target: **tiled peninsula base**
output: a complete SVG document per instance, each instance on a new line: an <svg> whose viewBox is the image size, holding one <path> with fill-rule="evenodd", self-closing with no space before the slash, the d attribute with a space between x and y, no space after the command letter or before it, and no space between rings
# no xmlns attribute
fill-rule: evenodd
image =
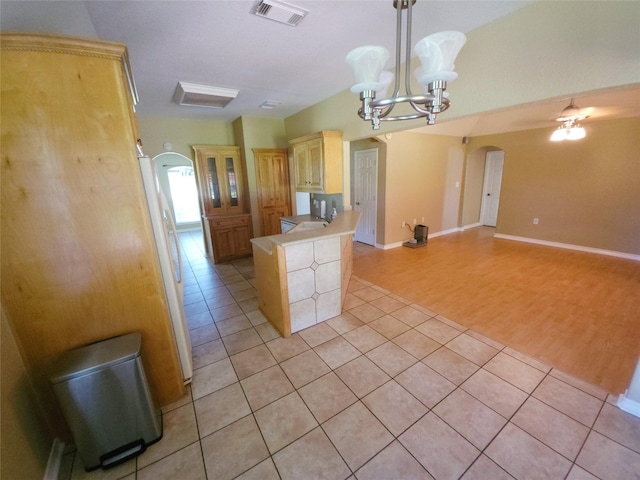
<svg viewBox="0 0 640 480"><path fill-rule="evenodd" d="M259 309L284 338L296 332L340 315L344 302L352 271L353 257L353 245L352 236L356 229L360 216L358 212L342 212L335 220L326 226L278 235L261 237L252 239L253 254L259 305Z"/></svg>

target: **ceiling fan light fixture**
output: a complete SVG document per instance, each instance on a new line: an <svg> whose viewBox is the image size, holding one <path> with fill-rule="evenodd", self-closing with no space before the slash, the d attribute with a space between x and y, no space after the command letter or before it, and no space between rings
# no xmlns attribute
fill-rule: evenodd
<svg viewBox="0 0 640 480"><path fill-rule="evenodd" d="M577 140L585 138L586 134L585 129L578 124L577 122L588 118L588 115L584 114L582 110L574 104L574 100L571 99L570 104L562 111L560 116L555 120L563 123L562 125L556 129L550 137L550 141Z"/></svg>

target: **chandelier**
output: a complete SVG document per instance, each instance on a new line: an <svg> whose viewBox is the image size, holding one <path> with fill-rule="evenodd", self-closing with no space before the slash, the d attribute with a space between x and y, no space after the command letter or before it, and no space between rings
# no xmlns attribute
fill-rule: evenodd
<svg viewBox="0 0 640 480"><path fill-rule="evenodd" d="M354 93L359 93L362 104L357 113L363 120L371 121L373 130L377 130L381 121L409 120L426 117L428 126L436 123L436 114L443 112L449 108L450 104L446 90L447 82L455 79L458 75L454 70L454 60L466 41L464 33L453 31L446 31L429 35L416 43L414 50L422 63L414 72L422 90L422 94L413 94L410 87L411 79L410 75L412 7L416 0L394 0L393 4L397 11L395 75L394 93L388 98L384 98L394 76L392 72L382 70L389 56L389 50L380 46L364 46L354 49L347 55L346 60L352 67L355 73L356 83L350 90ZM405 95L400 95L400 76L402 29L402 13L406 9L405 72ZM414 112L403 115L390 116L392 111L398 103L408 103Z"/></svg>
<svg viewBox="0 0 640 480"><path fill-rule="evenodd" d="M580 126L577 122L581 121L589 117L585 114L575 105L573 99L571 99L570 104L562 112L560 116L556 120L562 123L553 133L549 140L553 141L574 140L585 138L586 134L584 128Z"/></svg>

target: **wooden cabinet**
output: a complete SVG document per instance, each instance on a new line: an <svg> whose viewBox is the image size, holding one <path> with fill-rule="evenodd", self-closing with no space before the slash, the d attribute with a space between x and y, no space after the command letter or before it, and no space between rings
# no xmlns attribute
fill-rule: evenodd
<svg viewBox="0 0 640 480"><path fill-rule="evenodd" d="M201 207L206 234L207 250L213 257L215 263L231 260L252 254L250 240L252 236L251 216L245 212L244 177L239 147L233 146L194 145L195 162Z"/></svg>
<svg viewBox="0 0 640 480"><path fill-rule="evenodd" d="M211 238L215 263L232 260L238 258L244 257L252 254L252 249L250 241L252 234L251 217L248 213L242 215L238 215L211 217L207 217Z"/></svg>
<svg viewBox="0 0 640 480"><path fill-rule="evenodd" d="M288 151L281 149L253 149L256 173L258 204L261 224L262 236L272 235L281 233L280 222L281 217L290 215L290 191L288 165Z"/></svg>
<svg viewBox="0 0 640 480"><path fill-rule="evenodd" d="M203 214L208 216L219 215L228 215L244 213L243 184L243 172L240 160L239 147L230 146L193 145L195 153L201 205Z"/></svg>
<svg viewBox="0 0 640 480"><path fill-rule="evenodd" d="M133 108L135 94L125 45L45 35L2 34L0 44L2 112L1 133L2 138L1 189L2 219L1 294L3 315L9 321L23 358L32 383L48 420L59 436L68 437L49 379L55 361L62 353L79 346L134 331L142 333L142 354L145 372L157 401L163 405L181 398L184 388L136 151L137 129Z"/></svg>
<svg viewBox="0 0 640 480"><path fill-rule="evenodd" d="M342 132L334 131L322 131L317 133L298 138L290 141L294 161L296 190L301 192L320 193L330 194L343 192Z"/></svg>

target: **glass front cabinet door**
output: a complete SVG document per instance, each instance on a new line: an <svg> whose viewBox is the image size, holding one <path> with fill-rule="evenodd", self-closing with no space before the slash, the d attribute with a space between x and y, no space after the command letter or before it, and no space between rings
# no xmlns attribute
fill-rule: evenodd
<svg viewBox="0 0 640 480"><path fill-rule="evenodd" d="M242 196L242 170L240 164L239 148L231 146L224 147L210 146L194 146L197 168L200 184L200 197L204 216L229 215L243 213Z"/></svg>

